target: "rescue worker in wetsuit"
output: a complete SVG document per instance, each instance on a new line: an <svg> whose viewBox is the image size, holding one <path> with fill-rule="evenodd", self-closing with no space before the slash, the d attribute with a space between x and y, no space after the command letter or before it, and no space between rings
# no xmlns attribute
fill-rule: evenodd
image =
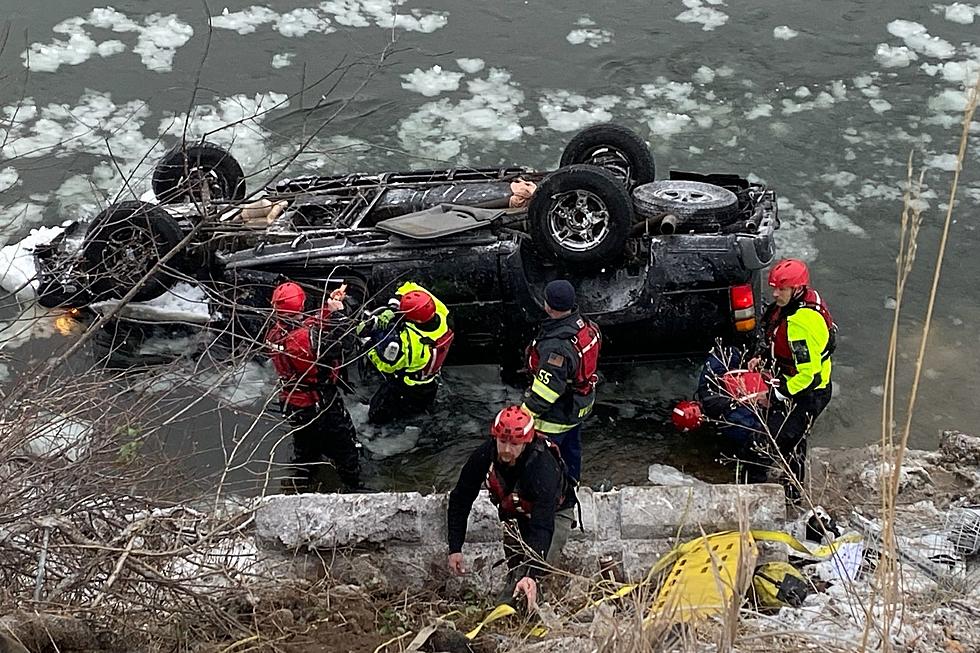
<svg viewBox="0 0 980 653"><path fill-rule="evenodd" d="M581 479L581 430L583 421L591 414L595 398L594 392L598 377L596 373L601 344L601 333L595 324L581 315L577 309L575 289L567 280L553 280L546 285L544 294L547 319L542 323L536 336L527 349L528 369L532 376L531 386L524 393L523 408L535 417L535 428L558 445L571 477L577 482Z"/></svg>
<svg viewBox="0 0 980 653"><path fill-rule="evenodd" d="M423 412L434 402L438 388L439 373L449 351L454 335L449 323L449 313L447 307L429 291L414 282L406 282L397 289L395 296L389 303L389 308L376 317L371 338L372 346L367 355L373 366L385 376L385 380L370 400L368 421L373 424L384 424L396 418ZM361 324L359 331L365 329L366 323Z"/></svg>
<svg viewBox="0 0 980 653"><path fill-rule="evenodd" d="M574 523L573 511L576 500L572 483L568 478L557 447L545 437L536 434L532 417L519 406L508 406L498 413L490 429L492 437L469 456L449 497L447 518L449 555L448 566L451 573L458 575L465 573L462 552L470 510L482 486L486 486L504 527L504 548L509 572L505 590L506 599L524 593L530 608L534 606L538 592L537 581L546 571L545 561L552 566L556 563Z"/></svg>
<svg viewBox="0 0 980 653"><path fill-rule="evenodd" d="M344 310L345 290L341 288L334 291L319 314L308 317L303 315L306 298L304 290L297 283L285 282L276 287L272 296L274 320L264 339L281 384L279 395L283 410L292 426L293 446L297 477L294 487L299 491L317 491L321 485L316 481L318 464L323 456L332 461L344 485L349 489L360 488L360 470L354 425L337 389L343 362L342 344L339 335L341 314Z"/></svg>
<svg viewBox="0 0 980 653"><path fill-rule="evenodd" d="M774 373L768 429L791 476L785 484L787 497L794 502L799 502L804 481L808 434L814 422L831 400L832 390L831 376L832 366L831 357L835 349L837 328L825 303L819 293L810 286L809 270L804 262L796 259L783 259L770 270L769 280L774 300L767 308L763 316L764 341L760 355L750 360L749 369L757 369L761 363L771 365ZM760 466L755 472L756 480L764 480L765 472Z"/></svg>

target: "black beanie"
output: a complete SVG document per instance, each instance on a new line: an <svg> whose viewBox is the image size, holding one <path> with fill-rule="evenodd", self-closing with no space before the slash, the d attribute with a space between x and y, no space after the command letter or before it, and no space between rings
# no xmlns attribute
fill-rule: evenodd
<svg viewBox="0 0 980 653"><path fill-rule="evenodd" d="M576 303L576 294L574 288L567 280L560 279L549 282L545 288L544 294L547 305L554 310L562 312L572 310Z"/></svg>

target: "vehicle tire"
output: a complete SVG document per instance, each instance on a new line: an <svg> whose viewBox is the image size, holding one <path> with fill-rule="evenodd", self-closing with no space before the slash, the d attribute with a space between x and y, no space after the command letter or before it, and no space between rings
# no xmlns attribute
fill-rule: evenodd
<svg viewBox="0 0 980 653"><path fill-rule="evenodd" d="M530 232L533 242L543 254L577 266L600 267L609 263L621 256L633 221L633 210L628 192L614 175L605 169L589 165L572 165L555 171L540 183L530 202L528 210Z"/></svg>
<svg viewBox="0 0 980 653"><path fill-rule="evenodd" d="M628 189L651 182L655 179L655 160L646 143L639 135L627 128L614 124L600 124L584 129L574 136L565 148L560 161L561 167L577 164L586 164L604 168L623 181Z"/></svg>
<svg viewBox="0 0 980 653"><path fill-rule="evenodd" d="M732 191L717 185L697 181L679 180L661 180L639 186L632 191L633 205L636 215L642 218L659 219L668 214L676 216L677 230L688 230L701 231L714 229L731 224L738 219L738 198Z"/></svg>
<svg viewBox="0 0 980 653"><path fill-rule="evenodd" d="M178 246L185 236L176 221L161 207L134 201L125 201L109 206L96 217L86 236L82 246L82 267L90 278L90 289L97 298L121 298L131 290L149 271L161 257ZM159 296L176 283L176 278L161 268L145 281L131 301L145 301ZM178 256L170 260L167 267L174 268L179 266Z"/></svg>
<svg viewBox="0 0 980 653"><path fill-rule="evenodd" d="M154 171L152 185L155 196L162 204L202 200L202 190L205 183L210 201L227 202L241 201L247 193L243 170L235 158L223 148L212 143L204 142L195 144L182 143L169 150L158 162Z"/></svg>

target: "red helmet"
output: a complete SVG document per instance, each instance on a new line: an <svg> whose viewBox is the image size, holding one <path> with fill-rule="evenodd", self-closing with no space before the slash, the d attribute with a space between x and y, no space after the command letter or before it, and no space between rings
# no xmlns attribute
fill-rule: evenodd
<svg viewBox="0 0 980 653"><path fill-rule="evenodd" d="M784 259L779 262L770 270L769 277L769 285L775 288L784 288L805 286L809 286L809 274L807 266L803 261L796 259Z"/></svg>
<svg viewBox="0 0 980 653"><path fill-rule="evenodd" d="M399 309L409 321L420 324L427 322L435 316L436 312L435 302L431 295L422 291L415 290L405 293L401 298L399 304Z"/></svg>
<svg viewBox="0 0 980 653"><path fill-rule="evenodd" d="M672 412L671 418L674 425L680 431L685 432L696 429L701 426L703 420L703 416L700 403L695 401L686 400L678 403L674 408Z"/></svg>
<svg viewBox="0 0 980 653"><path fill-rule="evenodd" d="M740 370L735 370L724 373L721 380L727 394L737 400L752 400L768 393L769 387L763 375L758 372Z"/></svg>
<svg viewBox="0 0 980 653"><path fill-rule="evenodd" d="M503 440L512 444L524 444L532 441L535 435L534 418L520 406L513 405L505 408L498 413L491 427L491 434L495 439Z"/></svg>
<svg viewBox="0 0 980 653"><path fill-rule="evenodd" d="M273 292L271 302L274 310L283 314L298 313L302 312L305 302L306 296L304 290L297 284L293 282L284 282L277 286Z"/></svg>

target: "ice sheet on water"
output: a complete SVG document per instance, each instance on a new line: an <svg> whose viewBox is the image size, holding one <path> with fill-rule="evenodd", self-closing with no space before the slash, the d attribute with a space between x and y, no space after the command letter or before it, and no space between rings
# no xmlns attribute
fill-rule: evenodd
<svg viewBox="0 0 980 653"><path fill-rule="evenodd" d="M210 314L207 295L200 285L180 282L160 296L144 302L129 302L120 311L121 316L158 322L170 321L203 324L210 320ZM101 313L107 313L118 307L119 301L112 299L92 303L90 307L95 311Z"/></svg>

